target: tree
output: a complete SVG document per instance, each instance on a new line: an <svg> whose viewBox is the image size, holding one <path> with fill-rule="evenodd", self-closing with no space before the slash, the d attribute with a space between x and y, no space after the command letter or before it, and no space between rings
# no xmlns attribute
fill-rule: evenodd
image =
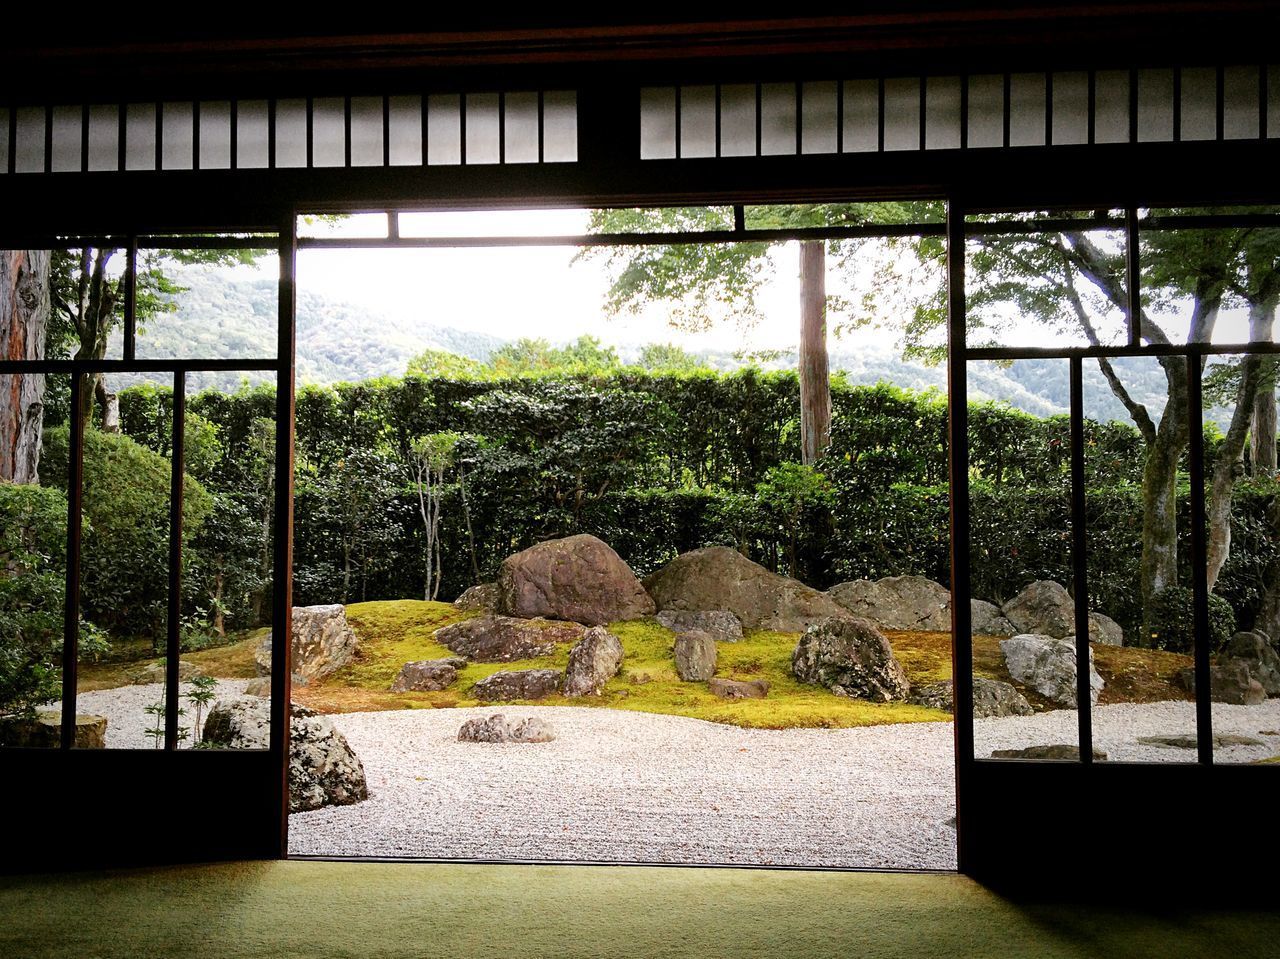
<svg viewBox="0 0 1280 959"><path fill-rule="evenodd" d="M424 599L433 601L438 596L443 570L439 534L445 475L446 470L454 465L456 449L461 438L457 432L440 432L420 437L411 444L409 454L409 470L417 495L424 527L426 569Z"/></svg>
<svg viewBox="0 0 1280 959"><path fill-rule="evenodd" d="M49 285L50 256L47 251L14 250L0 252L0 358L7 360L37 360L44 358L46 333L50 308ZM0 482L37 483L45 390L44 374L0 374Z"/></svg>
<svg viewBox="0 0 1280 959"><path fill-rule="evenodd" d="M1099 319L1107 310L1128 310L1124 253L1088 231L1065 229L1057 232L980 238L969 262L977 281L969 293L971 339L1028 316L1059 330L1074 330L1093 346L1103 345ZM1280 294L1280 250L1272 230L1238 229L1154 231L1145 234L1142 254L1144 302L1139 318L1140 336L1147 344L1168 345L1173 341L1159 320L1172 312L1187 318L1187 343L1209 343L1222 310L1247 303L1253 330L1269 329ZM1146 452L1142 481L1143 521L1139 584L1146 626L1157 595L1178 585L1177 472L1190 437L1189 404L1187 359L1170 355L1157 358L1165 377L1166 403L1157 416L1135 399L1108 357L1096 359L1104 378L1142 436ZM1264 421L1257 414L1257 398L1264 365L1253 355L1240 362L1233 419L1218 451L1207 504L1209 535L1208 577L1211 590L1229 554L1231 494L1240 471L1239 461L1251 426L1274 449L1274 432L1266 439Z"/></svg>
<svg viewBox="0 0 1280 959"><path fill-rule="evenodd" d="M668 303L670 323L683 329L703 329L730 316L746 327L760 320L757 298L767 282L777 244L755 241L718 244L679 244L638 247L589 247L580 257L603 257L612 277L605 305L608 313L638 312L649 303ZM822 455L830 441L831 409L827 331L828 310L843 306L826 295L825 282L828 250L843 262L858 255L859 241L804 240L799 244L800 310L799 364L802 461L810 465ZM925 215L929 205L876 203L753 207L750 225L758 229L861 225L871 222L900 222ZM715 208L606 209L593 211L589 228L594 233L645 232L686 232L726 228L724 210Z"/></svg>

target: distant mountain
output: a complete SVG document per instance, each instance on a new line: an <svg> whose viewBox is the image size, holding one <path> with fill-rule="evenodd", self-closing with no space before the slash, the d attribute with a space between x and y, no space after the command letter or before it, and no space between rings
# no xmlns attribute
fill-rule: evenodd
<svg viewBox="0 0 1280 959"><path fill-rule="evenodd" d="M371 316L364 307L303 291L298 296L297 332L298 382L322 385L402 374L411 358L428 347L484 361L507 340L487 334L381 315ZM138 357L269 357L275 354L277 312L275 279L232 280L198 269L174 270L174 278L189 290L181 296L178 310L150 322L138 337ZM1069 368L1066 360L1034 359L1003 365L992 362L973 362L969 369L969 398L999 400L1041 417L1069 411ZM856 385L886 382L905 388L946 390L946 366L903 360L897 351L883 344L856 345L848 339L833 343L830 366ZM1115 368L1132 395L1157 418L1165 403L1165 376L1156 362L1148 358L1123 357L1114 360ZM1127 413L1111 391L1094 360L1084 365L1084 413L1095 420L1131 422ZM267 382L271 376L260 373L192 373L189 389L235 389L242 381ZM742 366L745 360L727 351L692 351L710 367L724 372ZM758 364L767 368L795 368L796 353L783 351ZM168 376L116 376L113 385L120 388L146 379L168 383ZM624 363L636 359L642 343L623 343L616 346ZM120 356L120 333L115 334L109 356ZM1214 416L1225 429L1225 412L1215 409Z"/></svg>

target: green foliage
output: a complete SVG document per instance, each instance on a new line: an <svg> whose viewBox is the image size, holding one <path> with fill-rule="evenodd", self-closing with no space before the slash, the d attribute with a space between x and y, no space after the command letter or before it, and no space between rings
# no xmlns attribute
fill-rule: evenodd
<svg viewBox="0 0 1280 959"><path fill-rule="evenodd" d="M1149 613L1150 623L1149 644L1153 647L1181 653L1192 653L1194 644L1194 592L1188 587L1173 586L1162 589L1154 596ZM1235 617L1230 604L1217 595L1210 594L1208 608L1210 653L1216 653L1223 648L1235 631Z"/></svg>
<svg viewBox="0 0 1280 959"><path fill-rule="evenodd" d="M167 612L170 461L126 436L87 430L84 439L82 574L82 607L87 619L118 635L150 637L156 646L163 641ZM214 500L198 481L187 475L184 484L183 526L185 554L214 506ZM41 471L47 482L66 490L68 433L64 426L45 432Z"/></svg>
<svg viewBox="0 0 1280 959"><path fill-rule="evenodd" d="M444 350L434 349L426 349L418 354L409 361L406 372L409 375L417 375L435 378L468 379L484 379L488 374L489 368L485 363Z"/></svg>

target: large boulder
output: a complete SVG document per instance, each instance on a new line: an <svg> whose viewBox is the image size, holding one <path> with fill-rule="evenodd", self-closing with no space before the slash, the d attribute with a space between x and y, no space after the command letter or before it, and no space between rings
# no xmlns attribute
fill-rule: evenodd
<svg viewBox="0 0 1280 959"><path fill-rule="evenodd" d="M676 633L700 630L713 636L716 641L735 642L743 638L742 622L729 610L692 610L666 609L658 612L656 619L660 624Z"/></svg>
<svg viewBox="0 0 1280 959"><path fill-rule="evenodd" d="M486 716L473 718L466 721L460 729L457 737L459 741L483 743L541 743L555 740L556 735L551 724L537 717L530 717L513 721L500 712Z"/></svg>
<svg viewBox="0 0 1280 959"><path fill-rule="evenodd" d="M1015 628L1015 633L1044 635L1056 638L1075 637L1075 602L1063 586L1053 581L1035 581L1003 605L1002 613ZM1113 619L1091 610L1088 617L1091 642L1117 646L1123 645L1123 630Z"/></svg>
<svg viewBox="0 0 1280 959"><path fill-rule="evenodd" d="M1020 634L1001 641L1001 648L1009 674L1017 681L1033 689L1042 696L1059 705L1069 708L1077 707L1076 683L1077 679L1075 643L1041 634ZM1093 652L1089 650L1089 678L1091 702L1096 703L1104 683L1093 665Z"/></svg>
<svg viewBox="0 0 1280 959"><path fill-rule="evenodd" d="M333 805L349 805L368 799L368 789L362 764L332 720L298 704L291 704L289 773L290 812L301 812ZM218 701L211 709L204 725L203 741L211 746L236 749L266 749L269 743L270 721L270 703L260 699L243 699L230 702Z"/></svg>
<svg viewBox="0 0 1280 959"><path fill-rule="evenodd" d="M676 671L681 680L692 682L709 680L714 674L717 657L717 652L714 638L708 633L696 630L678 634L674 643L674 658Z"/></svg>
<svg viewBox="0 0 1280 959"><path fill-rule="evenodd" d="M531 669L527 670L497 672L476 683L473 688L473 694L479 699L487 701L531 700L539 699L558 692L562 685L562 673L552 669Z"/></svg>
<svg viewBox="0 0 1280 959"><path fill-rule="evenodd" d="M603 541L589 534L581 534L538 544L507 558L500 567L497 612L516 617L544 617L600 626L615 621L636 619L652 614L656 608L638 579L617 553Z"/></svg>
<svg viewBox="0 0 1280 959"><path fill-rule="evenodd" d="M909 684L904 671L894 656L887 640L869 621L845 616L822 620L806 628L792 654L792 670L801 681L826 687L836 694L882 702L905 699L909 693Z"/></svg>
<svg viewBox="0 0 1280 959"><path fill-rule="evenodd" d="M1018 630L1003 614L997 605L983 600L971 599L971 631L973 635L986 636L1008 637L1017 634Z"/></svg>
<svg viewBox="0 0 1280 959"><path fill-rule="evenodd" d="M465 660L454 658L406 662L390 687L391 692L405 692L440 691L453 684L457 678L457 671L465 664Z"/></svg>
<svg viewBox="0 0 1280 959"><path fill-rule="evenodd" d="M1267 696L1265 689L1252 675L1248 664L1245 660L1233 659L1213 665L1210 669L1210 697L1212 702L1239 705L1257 705L1263 702ZM1179 678L1183 686L1194 695L1196 687L1195 670L1190 668L1180 671Z"/></svg>
<svg viewBox="0 0 1280 959"><path fill-rule="evenodd" d="M544 656L555 652L561 644L579 641L586 633L586 628L578 624L540 619L526 619L486 614L436 630L434 634L435 640L459 655L478 662L507 662Z"/></svg>
<svg viewBox="0 0 1280 959"><path fill-rule="evenodd" d="M620 669L624 654L620 640L602 627L591 627L579 642L571 649L565 675L563 690L564 695L569 698L600 694L604 686Z"/></svg>
<svg viewBox="0 0 1280 959"><path fill-rule="evenodd" d="M785 632L800 632L811 623L827 618L849 615L834 599L795 580L773 573L727 547L713 546L682 554L646 579L644 585L660 610L727 610L733 613L745 629L764 629Z"/></svg>
<svg viewBox="0 0 1280 959"><path fill-rule="evenodd" d="M292 611L292 647L291 652L293 673L307 682L318 680L336 671L351 662L357 650L357 639L347 620L345 607L339 604L305 607L294 607ZM267 635L254 653L259 675L269 675L272 667L271 656L272 637Z"/></svg>
<svg viewBox="0 0 1280 959"><path fill-rule="evenodd" d="M469 611L492 610L498 605L499 597L499 591L497 582L491 582L471 586L466 590L453 602L458 609Z"/></svg>
<svg viewBox="0 0 1280 959"><path fill-rule="evenodd" d="M1028 716L1034 714L1034 709L1016 688L1010 684L981 677L973 677L973 718L999 718L1011 716ZM913 688L908 701L914 704L949 712L953 712L953 684L950 680Z"/></svg>
<svg viewBox="0 0 1280 959"><path fill-rule="evenodd" d="M860 580L839 584L828 590L828 595L847 610L855 615L869 620L880 629L930 631L949 631L951 627L950 606L950 593L947 588L922 576L904 575L884 578L876 581Z"/></svg>
<svg viewBox="0 0 1280 959"><path fill-rule="evenodd" d="M31 718L17 716L0 718L0 746L19 748L58 748L61 742L62 720L61 712L57 710L40 710ZM76 714L73 742L75 749L104 749L108 722L105 716L85 714Z"/></svg>
<svg viewBox="0 0 1280 959"><path fill-rule="evenodd" d="M1237 660L1242 662L1252 678L1259 682L1268 697L1280 696L1280 657L1265 634L1260 632L1238 632L1232 637L1219 655L1218 660L1221 663L1231 660Z"/></svg>

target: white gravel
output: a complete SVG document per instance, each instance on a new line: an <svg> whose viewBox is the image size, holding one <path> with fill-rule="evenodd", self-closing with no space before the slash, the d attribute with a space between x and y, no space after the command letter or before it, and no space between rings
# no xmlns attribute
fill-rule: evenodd
<svg viewBox="0 0 1280 959"><path fill-rule="evenodd" d="M372 798L363 803L296 814L290 818L290 853L303 855L751 864L955 869L954 777L951 723L908 724L845 730L747 730L679 717L580 707L487 707L345 714L332 717L364 764ZM1138 736L1193 733L1194 704L1183 702L1094 707L1094 743L1116 761L1191 762L1195 751L1139 745ZM1023 718L980 720L974 724L979 757L994 749L1076 741L1076 713L1065 709ZM108 747L149 746L143 707L160 696L154 684L81 694L80 710L109 716ZM1280 753L1280 698L1254 707L1214 705L1214 732L1251 735L1267 745L1218 749L1218 762L1249 762ZM466 719L494 712L540 716L553 724L559 739L545 744L458 743L456 733ZM243 693L242 681L219 681L220 697Z"/></svg>
<svg viewBox="0 0 1280 959"><path fill-rule="evenodd" d="M162 701L163 684L139 684L89 692L79 692L76 698L78 713L106 716L107 720L106 748L155 748L155 739L146 734L146 729L155 727L155 717L145 711L146 706ZM241 698L248 679L218 680L213 699ZM194 726L195 713L191 704L182 699L180 705L187 709L187 714L179 717L179 726ZM41 708L59 709L60 703ZM192 744L189 738L182 746L186 748ZM187 688L184 683L181 688L184 693Z"/></svg>

